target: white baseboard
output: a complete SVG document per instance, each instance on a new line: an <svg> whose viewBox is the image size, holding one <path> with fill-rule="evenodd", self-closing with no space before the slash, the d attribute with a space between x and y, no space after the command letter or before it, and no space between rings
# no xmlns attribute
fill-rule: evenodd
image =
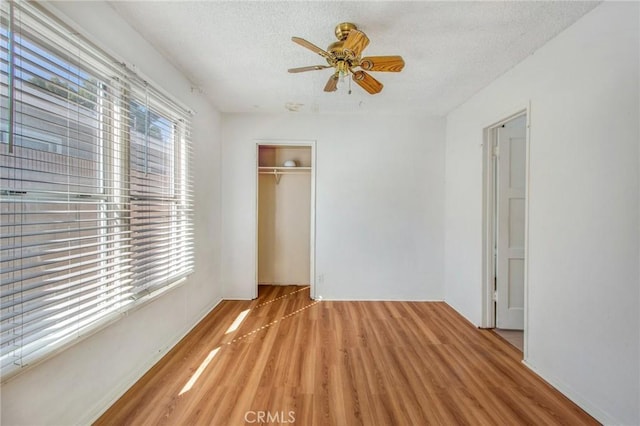
<svg viewBox="0 0 640 426"><path fill-rule="evenodd" d="M441 299L404 299L382 298L327 298L320 295L313 300L332 301L341 302L345 301L352 302L350 301L359 302L422 302L445 302Z"/></svg>
<svg viewBox="0 0 640 426"><path fill-rule="evenodd" d="M524 360L521 362L529 369L584 410L598 421L604 425L621 425L621 421L616 421L610 414L604 411L563 382L555 377L545 374Z"/></svg>
<svg viewBox="0 0 640 426"><path fill-rule="evenodd" d="M216 308L223 299L218 297L218 300L211 306L204 309L199 313L198 318L191 327L187 329L170 339L166 345L155 353L143 363L138 365L125 377L121 380L119 385L111 390L102 398L96 402L77 424L92 424L128 390L180 341L189 333L212 311Z"/></svg>

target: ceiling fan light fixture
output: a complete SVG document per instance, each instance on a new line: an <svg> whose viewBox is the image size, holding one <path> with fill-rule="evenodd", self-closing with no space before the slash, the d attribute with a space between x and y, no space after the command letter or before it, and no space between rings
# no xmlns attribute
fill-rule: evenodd
<svg viewBox="0 0 640 426"><path fill-rule="evenodd" d="M289 73L297 73L333 67L335 70L324 88L324 92L332 92L337 90L338 80L342 80L351 74L354 81L370 94L380 93L384 85L364 71L400 72L404 66L404 61L401 56L374 56L361 58L362 51L369 45L369 39L365 33L359 30L355 24L347 22L342 22L335 27L335 34L339 41L331 43L325 51L313 44L299 37L292 37L292 41L318 54L327 60L328 66L312 66L289 69ZM358 71L352 70L359 67L363 69Z"/></svg>

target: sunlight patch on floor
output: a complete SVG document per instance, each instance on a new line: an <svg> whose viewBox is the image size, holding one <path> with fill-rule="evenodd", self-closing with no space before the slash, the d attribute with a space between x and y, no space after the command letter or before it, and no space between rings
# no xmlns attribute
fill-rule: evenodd
<svg viewBox="0 0 640 426"><path fill-rule="evenodd" d="M205 359L200 365L196 371L182 389L179 394L179 396L189 391L195 383L219 350L221 348L219 347L211 351Z"/></svg>
<svg viewBox="0 0 640 426"><path fill-rule="evenodd" d="M230 326L224 334L228 334L236 330L237 330L240 325L244 320L250 311L250 308L239 313L235 320L234 321Z"/></svg>

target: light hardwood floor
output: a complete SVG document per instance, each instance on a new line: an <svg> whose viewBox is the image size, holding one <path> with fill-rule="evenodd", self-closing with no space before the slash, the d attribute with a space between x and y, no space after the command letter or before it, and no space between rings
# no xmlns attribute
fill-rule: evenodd
<svg viewBox="0 0 640 426"><path fill-rule="evenodd" d="M476 329L445 303L407 302L315 302L309 299L309 287L261 286L258 299L253 301L224 301L103 415L95 425L223 425L263 424L275 424L318 425L486 425L553 424L586 425L599 423L523 366L520 361L521 353L490 331ZM237 330L225 333L235 319L246 309L248 314Z"/></svg>

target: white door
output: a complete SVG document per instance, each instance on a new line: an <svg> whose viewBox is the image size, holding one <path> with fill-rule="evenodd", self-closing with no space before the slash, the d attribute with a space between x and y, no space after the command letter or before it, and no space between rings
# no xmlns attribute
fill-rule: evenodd
<svg viewBox="0 0 640 426"><path fill-rule="evenodd" d="M524 327L524 266L525 214L526 152L526 116L520 116L508 122L497 130L496 148L497 166L497 194L496 277L496 328L522 330Z"/></svg>

